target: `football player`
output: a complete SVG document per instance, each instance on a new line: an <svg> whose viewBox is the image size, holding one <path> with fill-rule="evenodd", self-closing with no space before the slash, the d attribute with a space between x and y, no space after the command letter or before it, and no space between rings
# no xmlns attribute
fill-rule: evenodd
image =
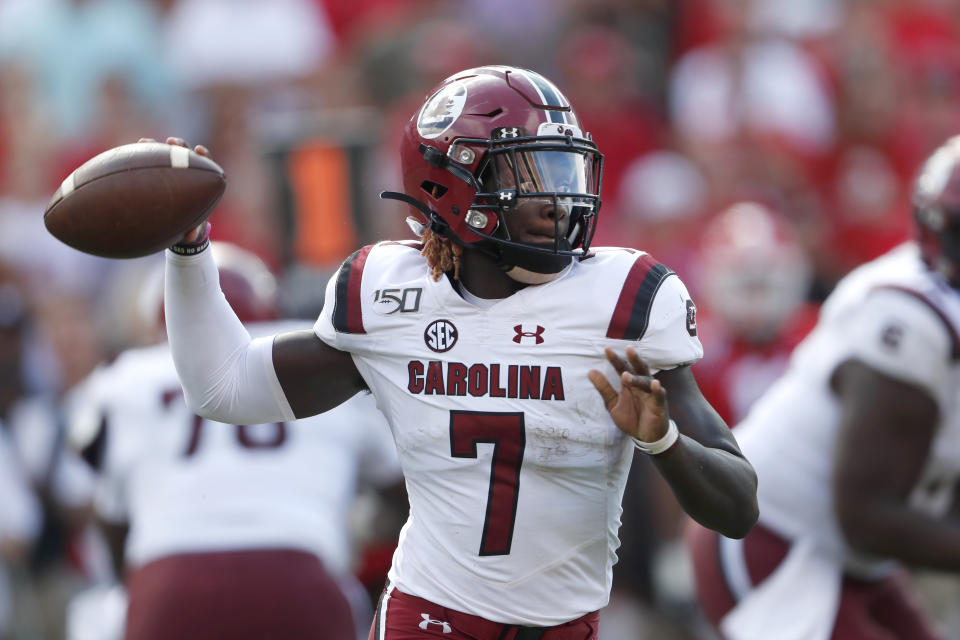
<svg viewBox="0 0 960 640"><path fill-rule="evenodd" d="M960 525L948 516L960 471L960 333L960 136L950 139L930 157L918 175L913 202L918 238L848 273L825 302L816 328L795 350L788 369L734 430L742 449L756 467L759 479L760 522L744 540L731 540L694 525L689 534L701 604L711 621L730 640L765 638L819 640L852 638L922 640L942 637L921 611L906 587L901 563L940 570L960 570Z"/></svg>
<svg viewBox="0 0 960 640"><path fill-rule="evenodd" d="M745 536L757 518L755 476L724 422L702 397L688 367L701 357L694 304L676 273L641 250L589 247L599 213L602 156L561 91L541 74L519 68L492 66L469 69L443 80L405 127L400 154L405 191L382 195L407 202L417 214L409 221L419 240L381 242L355 251L329 280L323 311L312 330L252 339L222 301L204 224L167 252L166 309L172 347L188 404L199 414L229 422L273 422L329 410L356 392L370 388L391 425L409 492L410 510L370 636L386 640L442 635L449 638L596 638L598 610L607 603L617 549L622 493L635 446L650 455L688 513L708 527L737 538Z"/></svg>
<svg viewBox="0 0 960 640"><path fill-rule="evenodd" d="M729 206L714 217L704 228L697 261L703 298L700 313L700 324L704 336L705 356L694 368L695 376L705 396L728 424L736 424L768 386L784 371L793 349L815 324L818 305L806 302L812 277L811 262L790 222L780 214L758 202L742 201Z"/></svg>
<svg viewBox="0 0 960 640"><path fill-rule="evenodd" d="M361 394L325 414L301 420L224 424L197 417L186 406L168 345L164 343L129 350L93 373L75 394L71 434L100 472L95 506L119 566L124 566L128 598L126 637L141 640L180 638L305 638L355 640L369 625L373 612L369 597L350 576L353 558L349 516L361 481L385 486L401 478L388 426L369 393ZM262 334L302 327L304 323L276 321L276 282L267 267L254 255L222 242L213 248L225 297L252 333ZM159 294L152 314L159 319L161 307Z"/></svg>

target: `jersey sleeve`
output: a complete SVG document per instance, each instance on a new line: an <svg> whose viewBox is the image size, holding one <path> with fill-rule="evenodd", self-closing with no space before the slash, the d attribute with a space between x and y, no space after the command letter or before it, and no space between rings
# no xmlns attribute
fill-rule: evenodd
<svg viewBox="0 0 960 640"><path fill-rule="evenodd" d="M348 351L353 343L348 336L366 333L363 316L362 293L362 282L368 256L375 245L368 245L357 251L345 260L338 270L332 275L326 286L323 308L314 326L314 332L319 338L332 347Z"/></svg>
<svg viewBox="0 0 960 640"><path fill-rule="evenodd" d="M955 342L949 323L931 302L921 296L897 289L877 289L869 294L849 320L843 326L843 334L853 356L873 368L891 377L923 388L937 398L954 356Z"/></svg>
<svg viewBox="0 0 960 640"><path fill-rule="evenodd" d="M335 348L342 349L339 339L339 336L332 323L332 306L331 302L335 298L336 282L339 272L333 274L327 283L325 288L324 303L319 315L313 327L313 331L322 341Z"/></svg>
<svg viewBox="0 0 960 640"><path fill-rule="evenodd" d="M679 277L672 273L663 278L650 306L648 324L637 345L639 355L655 370L666 370L695 363L703 357L703 348L697 333L696 314L696 307L689 294L686 287Z"/></svg>

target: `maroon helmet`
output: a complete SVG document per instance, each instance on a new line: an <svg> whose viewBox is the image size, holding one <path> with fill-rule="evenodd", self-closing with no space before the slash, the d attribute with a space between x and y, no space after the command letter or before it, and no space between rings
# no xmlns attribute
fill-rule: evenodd
<svg viewBox="0 0 960 640"><path fill-rule="evenodd" d="M211 248L219 273L220 286L227 300L241 321L245 323L277 320L279 303L277 282L273 274L263 261L254 254L233 244L221 242L211 242Z"/></svg>
<svg viewBox="0 0 960 640"><path fill-rule="evenodd" d="M484 251L506 270L516 266L538 274L554 274L588 250L599 210L603 158L589 134L584 132L569 102L554 84L536 72L507 66L483 66L458 73L441 82L407 124L401 144L401 163L405 193L384 192L381 196L406 201L425 215L428 229L463 246ZM560 233L559 225L552 246L526 244L511 240L502 218L524 200L541 200L567 212L571 218L567 233Z"/></svg>
<svg viewBox="0 0 960 640"><path fill-rule="evenodd" d="M960 288L960 136L954 136L937 149L924 163L915 183L912 203L917 227L922 256L928 267L942 274L953 287Z"/></svg>

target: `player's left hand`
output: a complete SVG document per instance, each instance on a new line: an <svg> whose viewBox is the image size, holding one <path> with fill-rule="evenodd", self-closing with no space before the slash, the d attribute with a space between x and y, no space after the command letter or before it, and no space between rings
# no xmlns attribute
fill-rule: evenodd
<svg viewBox="0 0 960 640"><path fill-rule="evenodd" d="M597 370L590 370L587 375L600 394L609 413L618 427L627 434L645 442L655 442L666 434L669 424L669 416L666 391L660 382L651 376L649 367L637 353L633 346L626 348L626 361L610 348L605 349L605 356L620 376L622 388L617 392L603 373Z"/></svg>

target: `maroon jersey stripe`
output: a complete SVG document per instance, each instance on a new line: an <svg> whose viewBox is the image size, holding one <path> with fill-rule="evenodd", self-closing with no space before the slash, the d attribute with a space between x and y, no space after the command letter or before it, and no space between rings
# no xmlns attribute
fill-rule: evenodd
<svg viewBox="0 0 960 640"><path fill-rule="evenodd" d="M366 333L362 323L361 291L361 283L363 270L367 256L374 245L368 245L355 252L344 262L339 271L335 287L335 304L332 318L334 327L338 332L360 334Z"/></svg>
<svg viewBox="0 0 960 640"><path fill-rule="evenodd" d="M944 311L943 311L930 299L922 293L918 291L904 287L895 285L882 285L875 288L882 290L893 290L907 294L925 303L938 317L946 329L951 340L951 359L955 361L960 360L960 335L957 330Z"/></svg>
<svg viewBox="0 0 960 640"><path fill-rule="evenodd" d="M667 267L658 263L650 254L645 254L636 259L627 275L609 325L606 338L638 340L644 335L648 323L650 308L654 297L663 280L674 272Z"/></svg>

